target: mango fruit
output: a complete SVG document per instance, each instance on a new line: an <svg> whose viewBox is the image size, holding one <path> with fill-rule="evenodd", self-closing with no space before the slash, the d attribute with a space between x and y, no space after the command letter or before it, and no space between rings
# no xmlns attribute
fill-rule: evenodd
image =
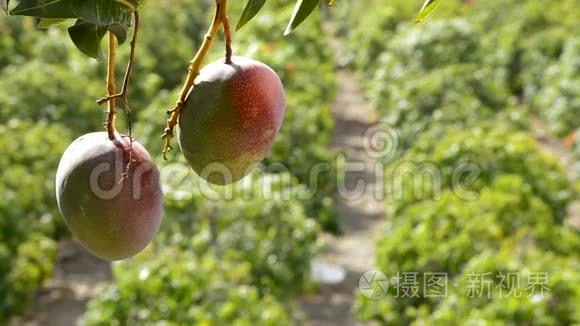
<svg viewBox="0 0 580 326"><path fill-rule="evenodd" d="M178 125L178 139L181 150L194 171L204 179L213 184L224 185L238 181L251 172L256 164L262 160L269 151L283 121L286 103L283 85L277 74L265 64L245 57L233 56L231 64L226 64L224 58L209 64L202 69L187 97Z"/></svg>
<svg viewBox="0 0 580 326"><path fill-rule="evenodd" d="M163 212L163 202L159 171L146 149L135 140L132 145L128 137L117 134L114 140L109 140L107 132L97 132L84 135L75 140L65 151L60 161L56 176L56 191L59 210L71 232L87 250L99 257L109 260L121 260L135 255L148 245L159 228Z"/></svg>

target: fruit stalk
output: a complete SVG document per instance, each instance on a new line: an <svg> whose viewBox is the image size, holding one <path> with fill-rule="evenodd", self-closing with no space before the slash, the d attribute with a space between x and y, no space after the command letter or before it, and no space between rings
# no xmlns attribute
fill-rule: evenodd
<svg viewBox="0 0 580 326"><path fill-rule="evenodd" d="M174 137L174 128L177 124L185 103L188 94L194 85L195 78L199 75L201 65L211 46L216 34L226 14L227 0L216 0L216 10L210 26L197 53L196 54L189 64L187 77L181 90L177 101L174 107L167 112L169 116L162 138L164 142L162 151L164 160L167 160L167 154L172 148L170 144L171 139Z"/></svg>
<svg viewBox="0 0 580 326"><path fill-rule="evenodd" d="M231 31L228 18L225 10L222 11L223 15L222 19L223 25L223 29L225 44L226 51L225 54L225 62L226 64L230 64L232 63L231 56L232 58L231 35Z"/></svg>
<svg viewBox="0 0 580 326"><path fill-rule="evenodd" d="M117 98L122 98L125 105L125 110L129 107L127 98L126 97L128 90L128 86L135 56L137 39L139 28L139 24L140 20L138 10L133 11L134 17L134 28L132 38L130 44L130 54L123 80L122 91L116 94L111 94L96 101L99 105Z"/></svg>
<svg viewBox="0 0 580 326"><path fill-rule="evenodd" d="M111 95L115 94L116 89L115 86L115 76L114 78L115 70L115 37L113 33L109 32L108 58L107 69L107 86L108 94ZM106 124L107 133L110 140L114 140L116 131L115 125L116 103L114 99L108 100L108 106Z"/></svg>

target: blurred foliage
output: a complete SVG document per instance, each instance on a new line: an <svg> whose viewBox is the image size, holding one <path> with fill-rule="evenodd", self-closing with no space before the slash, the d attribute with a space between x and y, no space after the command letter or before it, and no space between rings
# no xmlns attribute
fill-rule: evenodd
<svg viewBox="0 0 580 326"><path fill-rule="evenodd" d="M401 24L389 40L388 44L374 61L376 66L373 70L363 69L363 79L367 89L367 96L384 121L400 130L400 150L406 150L421 132L438 123L453 123L460 128L467 128L478 121L492 117L510 104L510 95L500 75L487 66L481 65L482 59L481 43L482 33L477 32L471 23L463 19L438 21L413 27L408 24ZM361 60L366 60L367 56L361 56Z"/></svg>
<svg viewBox="0 0 580 326"><path fill-rule="evenodd" d="M90 130L100 129L105 115L103 110L98 108L94 101L86 100L100 97L99 88L95 80L91 81L68 67L64 67L33 60L24 65L16 66L10 66L4 69L2 78L0 82L0 87L3 91L0 96L0 120L5 121L14 118L30 121L43 121L47 123L60 123L76 133L80 133Z"/></svg>
<svg viewBox="0 0 580 326"><path fill-rule="evenodd" d="M333 94L334 80L332 54L318 35L317 18L306 23L310 26L295 32L286 39L282 38L283 29L292 10L293 1L282 1L234 34L235 54L251 56L271 66L282 78L287 94L288 107L284 126L262 172L258 172L238 186L210 191L235 191L238 199L207 198L202 190L212 188L194 174L177 152L161 168L167 205L165 219L152 251L157 254L122 264L116 270L116 283L96 298L85 320L99 323L111 317L121 323L141 320L175 318L175 322L198 321L257 323L273 324L290 320L285 307L287 298L310 286L308 278L311 260L317 249L318 220L325 229L337 231L338 227L333 196L339 171L334 162L334 154L326 149L333 126L328 103ZM8 173L0 185L0 191L6 200L0 203L0 292L7 295L0 305L2 318L7 319L24 311L28 299L51 272L55 250L54 240L63 235L63 224L58 217L54 195L53 177L61 154L74 136L103 128L105 107L96 106L95 100L105 94L105 64L88 58L78 52L66 34L66 26L39 31L36 19L0 16L0 90L0 114L3 154L0 164ZM165 124L165 111L173 105L190 59L204 34L212 14L212 1L201 1L194 6L187 0L170 2L147 2L141 9L141 27L129 98L135 116L134 135L156 156L161 152L160 136ZM172 307L164 313L151 311L151 317L141 319L123 308L130 306L150 308L150 304L133 295L131 269L135 274L151 265L166 273L152 277L145 282L151 284L178 273L187 284L191 275L183 274L188 267L179 265L173 254L199 263L216 275L175 288L207 298L201 306L199 296L192 299L191 304L199 307L199 311L189 313L189 307ZM118 48L117 80L121 80L128 57L128 45ZM310 181L310 170L319 162L330 164L329 172L320 176L317 182ZM223 38L216 41L207 62L223 55ZM168 292L162 296L150 293L158 308L176 293ZM288 192L294 197L277 199L260 192L264 187L270 189L274 197ZM233 267L244 270L230 277L218 271ZM242 11L242 3L231 2L231 17ZM123 114L119 112L119 130L128 131ZM113 307L119 309L111 312L111 293L119 293ZM219 287L229 289L213 297L213 289ZM286 167L277 171L280 164Z"/></svg>
<svg viewBox="0 0 580 326"><path fill-rule="evenodd" d="M438 200L426 201L409 206L387 225L383 236L377 244L377 268L391 277L399 273L413 272L418 273L418 284L423 284L425 273L446 273L450 289L463 278L462 274L474 271L490 272L509 266L510 259L495 260L487 265L487 269L473 269L470 264L480 255L494 253L516 236L523 237L522 243L532 243L547 251L546 256L562 256L558 259L577 263L576 255L580 247L580 239L577 232L557 225L548 206L534 194L530 186L518 175L504 175L482 190L475 200L467 201L451 191L445 191ZM421 294L416 297L397 297L395 293L388 293L386 297L373 301L359 295L355 308L359 318L380 320L386 324L408 324L420 322L419 315L432 314L431 318L438 318L434 311L442 299L425 297ZM453 297L450 293L446 298L451 304L455 298L462 297L465 311L477 307L477 301L465 297L468 286L458 286L452 291L463 292ZM558 299L557 307L573 306L577 299L576 295L562 295ZM501 316L505 323L515 321L506 316ZM565 313L552 318L570 318ZM540 270L536 272L551 272L551 268ZM513 303L519 308L525 301ZM557 279L556 273L549 276ZM517 246L514 250L525 250Z"/></svg>
<svg viewBox="0 0 580 326"><path fill-rule="evenodd" d="M484 118L489 109L497 110L510 109L517 100L548 120L553 132L559 136L564 136L579 125L577 111L577 43L573 36L580 27L580 17L577 0L566 0L551 4L548 11L543 0L517 1L500 0L486 1L444 1L434 14L421 24L412 25L412 18L418 3L394 0L387 4L375 5L378 10L368 11L368 3L350 3L337 15L347 21L340 33L346 34L349 39L358 40L351 45L352 64L360 71L363 84L368 90L367 94L379 113L394 116L390 121L404 130L403 140L413 140L412 135L428 128L428 120L436 109L445 115L461 110L468 121ZM460 98L462 101L448 102L448 97ZM467 77L466 87L457 86ZM359 18L365 16L365 24L359 24ZM447 84L438 83L437 78L445 80ZM478 104L478 110L469 109ZM472 66L470 74L466 66Z"/></svg>
<svg viewBox="0 0 580 326"><path fill-rule="evenodd" d="M0 324L14 314L22 313L30 301L32 293L52 272L56 248L54 240L63 229L55 203L54 188L54 176L61 152L64 150L70 138L70 134L61 125L55 124L49 125L45 123L32 124L15 119L11 119L0 127L0 165L3 169L3 176L0 182L0 192L2 196L0 203L0 292L2 296L0 303Z"/></svg>
<svg viewBox="0 0 580 326"><path fill-rule="evenodd" d="M390 277L406 272L418 273L418 284L422 286L424 273L448 273L449 292L445 298L413 297L401 298L390 292L383 298L373 301L359 294L353 309L359 319L374 320L387 325L433 325L518 324L565 325L579 323L578 255L580 243L578 231L563 226L569 204L578 197L578 186L571 183L557 158L548 155L534 139L530 114L539 115L555 135L564 138L578 128L578 41L575 35L580 27L580 3L576 0L567 0L549 4L540 0L443 1L440 8L421 24L412 26L414 2L394 0L384 5L374 1L376 10L369 12L369 2L352 2L339 15L345 22L338 33L351 39L351 63L360 73L361 82L381 121L399 133L397 160L389 161L385 173L388 190L386 226L377 244L376 267ZM518 272L521 277L530 272L549 273L549 292L545 297L467 298L466 293L470 272ZM364 15L365 24L359 24Z"/></svg>
<svg viewBox="0 0 580 326"><path fill-rule="evenodd" d="M214 256L182 251L169 247L154 253L143 252L136 258L114 265L115 284L103 289L97 298L90 302L82 323L86 325L126 325L143 324L186 325L271 325L290 324L291 318L285 307L281 305L271 295L261 295L256 287L246 285L251 277L251 270L249 264L232 264Z"/></svg>
<svg viewBox="0 0 580 326"><path fill-rule="evenodd" d="M563 168L556 158L545 152L528 132L514 131L510 123L493 121L481 123L468 130L433 129L424 133L408 152L388 167L385 176L388 182L393 184L392 191L396 201L391 205L392 214L397 214L408 206L421 200L437 198L443 190L451 189L460 197L471 198L480 190L493 183L495 179L506 174L518 174L535 194L547 204L551 215L561 222L566 214L567 205L577 196L569 182ZM438 139L437 143L432 141Z"/></svg>
<svg viewBox="0 0 580 326"><path fill-rule="evenodd" d="M445 298L415 297L397 297L395 293L388 293L384 299L370 300L359 294L354 310L358 318L377 320L385 324L417 324L442 325L472 323L478 321L485 323L517 323L523 320L531 320L530 313L534 314L534 320L552 321L556 324L572 324L579 321L573 311L579 299L577 286L565 282L580 277L577 267L580 238L578 232L561 225L567 206L577 195L558 162L540 149L536 141L527 132L513 131L510 124L491 120L469 130L452 132L447 129L432 129L424 133L402 158L390 165L385 176L394 183L394 189L387 199L390 203L389 219L377 244L376 263L377 269L392 277L398 273L443 273L447 275L450 292ZM510 299L510 306L505 306L506 297L483 300L466 298L466 274L475 271L496 273L504 270L505 266L520 273L533 272L549 273L554 288L550 295L535 301L525 297ZM540 250L541 261L533 259L513 267L502 248L516 239L532 244ZM559 302L557 309L550 303L550 297ZM425 279L419 279L418 288L423 290ZM553 264L559 264L565 271L555 268ZM527 269L526 266L543 269Z"/></svg>
<svg viewBox="0 0 580 326"><path fill-rule="evenodd" d="M509 259L495 259L507 242L515 246L511 249L525 252L524 246L531 243L542 251L545 260L567 264L571 279L579 276L572 264L578 264L577 254L580 249L580 238L577 231L564 227L562 223L568 204L577 196L560 164L541 149L529 132L514 131L511 123L488 120L469 130L453 131L443 128L434 128L424 133L400 159L389 165L386 172L386 181L394 183L390 198L389 219L377 244L376 261L377 269L390 276L408 272L418 273L418 284L423 284L425 273L445 273L449 279L447 285L465 284L465 274L473 271L492 272L511 265ZM536 306L540 320L577 321L570 313L578 298L578 293L567 291L576 287L558 282L559 273L550 268L535 271L550 273L556 287L565 286L562 291L553 290L556 303L546 303L547 297L532 303L527 297L511 299L509 308L504 308L502 298L484 304L464 296L468 286L450 287L450 293L444 298L433 298L422 296L401 298L390 292L385 298L374 301L359 295L354 308L358 318L378 320L385 324L433 324L437 325L470 323L476 320L490 323L499 320L509 323L529 319L529 314ZM495 257L486 263L486 270L470 268L482 255ZM530 269L513 268L522 274ZM476 310L483 305L491 311ZM502 313L494 317L493 312L503 309ZM455 309L461 309L465 314L455 314Z"/></svg>
<svg viewBox="0 0 580 326"><path fill-rule="evenodd" d="M375 70L378 66L376 59L384 50L387 42L395 33L397 26L401 23L412 23L421 6L421 2L393 0L386 3L381 0L367 0L363 2L345 2L333 8L332 12L335 16L335 20L341 22L338 32L345 40L356 40L356 44L352 44L352 58L355 64L363 73ZM467 7L462 0L448 0L440 3L435 13L431 15L425 23L429 23L433 20L444 18L463 16ZM364 17L364 24L361 24L361 17Z"/></svg>
<svg viewBox="0 0 580 326"><path fill-rule="evenodd" d="M163 166L162 182L166 198L166 213L173 218L165 220L156 240L165 246L177 247L200 254L211 253L223 260L240 264L249 263L251 270L251 281L260 291L273 293L278 297L286 297L303 289L308 285L307 281L311 260L317 249L316 241L318 226L312 219L308 219L304 212L304 206L299 199L306 194L306 189L297 183L291 175L286 173L275 174L258 172L234 185L223 187L210 185L190 171L189 166L181 161Z"/></svg>
<svg viewBox="0 0 580 326"><path fill-rule="evenodd" d="M539 249L533 245L522 235L503 243L499 251L487 250L473 258L465 268L465 272L456 278L457 286L450 290L448 298L439 303L435 311L430 315L419 316L417 322L433 325L466 324L485 321L491 324L523 324L531 322L540 325L572 325L580 322L580 316L577 305L580 300L580 275L578 271L580 267L578 260L570 257L563 257ZM491 273L486 277L494 294L491 298L483 297L469 298L464 294L475 274ZM519 284L503 289L502 295L500 287L505 287L507 283L505 277L512 272L512 278L519 280ZM546 284L540 284L533 278L547 274ZM507 295L511 289L515 289L514 295ZM539 287L545 287L542 291Z"/></svg>
<svg viewBox="0 0 580 326"><path fill-rule="evenodd" d="M182 82L186 74L187 65L201 41L205 33L213 11L210 1L197 1L194 6L189 2L182 0L169 2L159 1L147 1L140 10L142 25L140 29L137 50L137 56L131 89L131 94L136 87L152 74L159 79L160 84L153 87L154 93L148 96L148 102L142 102L145 106L155 99L159 89L173 89ZM128 58L127 46L123 48L123 57L119 57L119 62L125 62ZM158 119L162 120L164 108L158 107Z"/></svg>
<svg viewBox="0 0 580 326"><path fill-rule="evenodd" d="M561 226L567 206L577 196L556 159L543 152L530 133L529 113L538 114L557 136L569 136L578 126L580 53L578 0L564 0L548 4L540 0L443 1L436 12L419 26L411 23L421 3L403 0L338 1L338 36L351 41L350 64L360 72L362 85L382 121L398 129L400 159L389 163L385 175L391 179L399 167L424 168L435 167L441 182L434 193L429 179L417 180L417 173L403 174L389 193L386 226L377 246L377 268L391 276L397 272L446 272L457 285L446 298L396 298L391 294L375 302L359 296L354 307L358 317L390 324L519 324L533 321L542 324L579 324L578 252L580 248L579 232ZM327 147L333 125L328 105L335 89L333 51L323 37L319 13L287 38L280 37L295 2L286 0L268 3L267 9L234 35L234 52L263 61L279 74L285 86L288 104L285 123L262 170L231 187L215 188L197 177L177 152L160 165L166 201L166 217L153 245L134 259L114 264L115 281L90 302L85 324L286 324L297 322L287 300L310 286L308 276L311 260L317 250L316 234L321 229L339 231L333 196L343 171ZM0 16L0 166L4 171L0 187L0 324L23 311L35 290L51 272L55 253L55 240L63 235L53 193L53 177L60 155L73 136L102 128L103 110L94 101L104 94L105 65L82 56L67 38L65 27L39 31L35 20ZM211 1L147 1L142 8L142 23L129 97L136 120L134 134L154 155L161 151L160 135L165 125L165 110L173 105L188 62L202 38L211 15ZM469 273L474 272L548 272L550 292L544 298L465 298ZM218 37L207 61L223 56L223 40ZM245 1L230 1L231 17L239 17ZM128 60L128 45L119 48L119 68ZM580 131L571 145L580 161ZM480 172L473 181L468 174L470 167Z"/></svg>
<svg viewBox="0 0 580 326"><path fill-rule="evenodd" d="M304 215L303 206L294 196L299 196L305 189L301 186L296 186L290 174L256 173L238 184L226 187L213 186L196 176L184 162L174 162L162 167L162 182L166 197L166 214L172 218L165 220L152 246L136 258L115 266L115 284L100 293L91 303L86 318L88 325L109 322L123 324L144 321L168 321L172 323L195 323L228 324L233 322L245 325L252 322L267 325L280 323L287 324L291 319L280 303L309 287L310 260L316 252L317 224Z"/></svg>
<svg viewBox="0 0 580 326"><path fill-rule="evenodd" d="M580 125L580 37L570 38L565 44L559 60L548 67L545 72L543 81L542 82L543 86L533 100L533 105L547 123L553 132L562 137L566 136L572 131Z"/></svg>
<svg viewBox="0 0 580 326"><path fill-rule="evenodd" d="M543 0L531 0L516 2L504 0L494 0L492 1L476 1L468 13L479 30L486 33L484 44L486 59L485 63L503 71L504 78L513 94L528 105L542 86L543 76L548 66L558 60L567 39L579 28L580 17L577 0L566 0L555 3L547 9Z"/></svg>
<svg viewBox="0 0 580 326"><path fill-rule="evenodd" d="M578 185L578 189L580 190L580 128L578 128L569 136L571 141L571 146L573 158L573 166L575 173L575 177L577 181Z"/></svg>

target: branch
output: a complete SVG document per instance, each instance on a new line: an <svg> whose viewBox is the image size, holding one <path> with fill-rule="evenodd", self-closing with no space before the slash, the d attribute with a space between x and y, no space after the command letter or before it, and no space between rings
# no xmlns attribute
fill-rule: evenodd
<svg viewBox="0 0 580 326"><path fill-rule="evenodd" d="M227 0L216 0L216 10L210 26L197 53L191 61L188 70L188 74L175 105L171 110L167 111L169 117L167 121L166 127L162 136L163 142L163 147L162 151L164 160L167 160L167 154L172 148L170 144L171 139L174 137L174 128L177 124L184 107L185 102L190 90L194 87L194 82L200 71L201 65L211 46L220 25L225 14L227 4Z"/></svg>
<svg viewBox="0 0 580 326"><path fill-rule="evenodd" d="M115 45L115 37L113 33L109 32L108 60L107 67L107 86L108 94L115 94ZM108 134L109 139L111 140L115 139L115 123L116 105L115 100L110 100L108 103L107 117L106 122L106 127Z"/></svg>
<svg viewBox="0 0 580 326"><path fill-rule="evenodd" d="M127 96L128 87L136 50L136 45L139 27L139 14L137 10L132 13L134 13L134 29L132 37L130 44L130 54L128 62L123 80L123 83L121 92L114 94L109 93L109 95L98 100L97 101L98 104L101 105L106 102L110 102L115 99L122 98L127 103L126 94Z"/></svg>

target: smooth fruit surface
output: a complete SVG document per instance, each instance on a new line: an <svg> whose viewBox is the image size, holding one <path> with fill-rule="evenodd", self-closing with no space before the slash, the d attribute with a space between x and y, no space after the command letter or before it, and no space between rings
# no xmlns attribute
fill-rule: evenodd
<svg viewBox="0 0 580 326"><path fill-rule="evenodd" d="M248 58L233 56L231 64L226 64L223 59L212 63L203 68L187 98L184 109L180 117L178 138L181 150L195 172L213 184L228 184L239 180L251 172L256 163L262 160L270 149L273 142L281 127L285 110L285 98L283 86L278 76L272 69L260 62Z"/></svg>
<svg viewBox="0 0 580 326"><path fill-rule="evenodd" d="M81 136L68 147L62 157L56 174L56 189L58 205L62 216L71 231L84 247L97 256L110 260L121 260L132 256L144 249L149 243L159 228L163 211L163 202L158 169L145 148L137 142L133 142L131 151L129 137L117 135L114 141L109 140L106 132L96 132ZM131 165L127 171L127 165L131 157Z"/></svg>

